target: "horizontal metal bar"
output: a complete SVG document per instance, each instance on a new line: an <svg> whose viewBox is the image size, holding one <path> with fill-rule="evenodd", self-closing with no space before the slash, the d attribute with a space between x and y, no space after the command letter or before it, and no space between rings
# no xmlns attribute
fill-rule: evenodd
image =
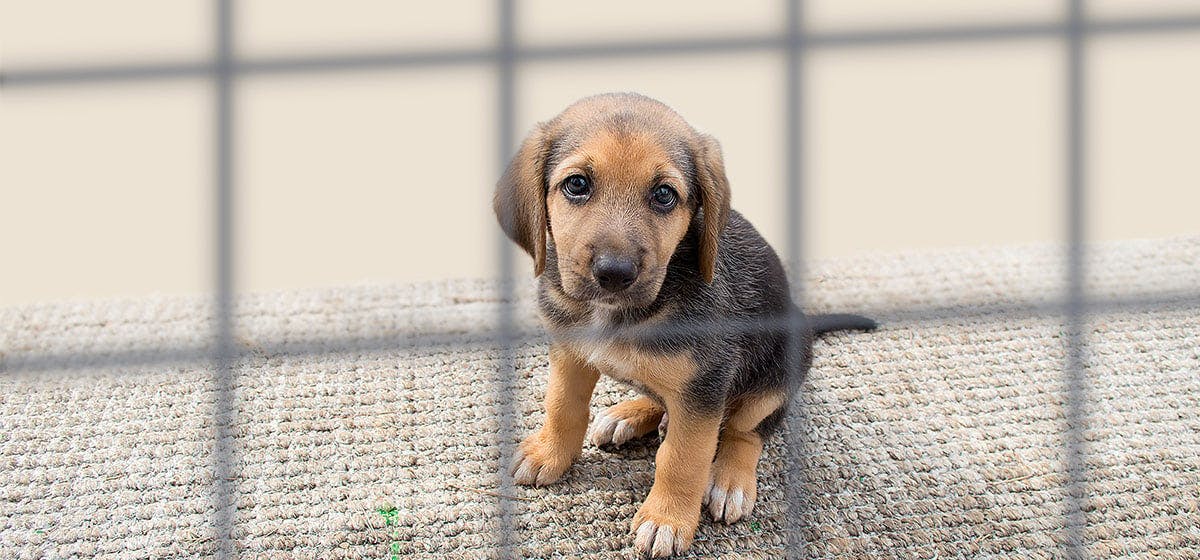
<svg viewBox="0 0 1200 560"><path fill-rule="evenodd" d="M1101 19L1080 23L1080 30L1084 35L1091 34L1111 35L1120 34L1164 33L1194 31L1200 24L1200 14L1178 14L1174 16L1141 18ZM1064 25L1063 30L1069 29Z"/></svg>
<svg viewBox="0 0 1200 560"><path fill-rule="evenodd" d="M53 67L41 69L0 71L0 88L37 87L94 83L153 82L209 77L214 71L214 64L207 62L175 61L177 62L141 63L125 65L108 65Z"/></svg>
<svg viewBox="0 0 1200 560"><path fill-rule="evenodd" d="M786 48L786 37L777 35L754 35L656 41L623 41L619 43L583 43L526 47L517 50L517 62L539 62L565 60L648 57L670 55L693 55L732 54Z"/></svg>
<svg viewBox="0 0 1200 560"><path fill-rule="evenodd" d="M1072 30L1066 22L1045 22L1041 23L1022 23L953 27L920 27L889 29L860 30L813 34L807 40L809 48L842 48L920 45L943 43L984 42L1054 38L1065 38ZM1081 30L1084 35L1101 35L1168 33L1200 30L1200 14L1181 15L1173 17L1163 17L1092 21L1083 25Z"/></svg>
<svg viewBox="0 0 1200 560"><path fill-rule="evenodd" d="M418 68L427 67L447 67L495 63L497 53L491 49L468 49L464 50L430 51L426 52L388 52L322 56L305 58L289 57L272 57L246 60L238 65L237 71L246 74L287 74Z"/></svg>
<svg viewBox="0 0 1200 560"><path fill-rule="evenodd" d="M320 356L324 355L371 354L399 351L432 350L455 348L500 347L506 340L516 344L542 343L549 339L539 327L528 325L510 333L500 333L494 328L441 332L409 332L367 337L337 337L236 344L234 359ZM205 345L173 348L148 348L132 350L0 355L0 375L8 374L105 368L132 369L157 366L199 364L211 359L213 349ZM1070 302L1018 303L984 305L960 304L944 306L885 308L853 310L875 318L886 327L908 324L930 323L991 316L1016 317L1062 317L1068 315ZM573 335L579 338L642 337L707 334L716 335L757 334L788 331L791 327L787 316L763 320L725 321L715 323L669 324L652 329L636 328L621 332L599 334L584 329ZM1157 312L1165 308L1195 310L1200 308L1200 293L1163 293L1092 301L1086 304L1086 312L1092 315L1133 312Z"/></svg>
<svg viewBox="0 0 1200 560"><path fill-rule="evenodd" d="M804 49L823 49L908 46L946 43L985 42L1055 38L1068 32L1067 24L1060 22L1019 22L1002 24L832 31L803 34L797 44ZM338 55L250 58L235 62L231 71L238 74L294 74L462 66L494 63L500 53L493 48L420 51L406 50L353 53ZM566 60L626 58L672 55L732 54L785 49L790 45L789 36L771 34L654 41L633 41L617 43L579 43L518 48L513 55L516 63ZM66 84L172 80L205 77L216 71L209 62L177 61L120 65L76 66L6 70L0 72L0 88L51 86ZM1155 34L1200 30L1200 13L1175 16L1093 21L1084 26L1084 33L1092 35Z"/></svg>

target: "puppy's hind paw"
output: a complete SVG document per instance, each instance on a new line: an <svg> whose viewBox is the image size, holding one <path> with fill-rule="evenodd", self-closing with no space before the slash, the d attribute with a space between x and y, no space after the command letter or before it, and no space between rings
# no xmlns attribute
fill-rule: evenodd
<svg viewBox="0 0 1200 560"><path fill-rule="evenodd" d="M647 435L654 430L663 414L662 410L650 400L643 397L615 405L598 414L594 420L590 440L595 446L620 446L634 439Z"/></svg>
<svg viewBox="0 0 1200 560"><path fill-rule="evenodd" d="M722 521L728 524L736 522L749 514L754 507L755 497L752 492L749 496L742 488L729 488L713 485L705 497L705 502L712 517L716 521Z"/></svg>
<svg viewBox="0 0 1200 560"><path fill-rule="evenodd" d="M605 411L598 415L595 421L591 436L592 443L597 446L611 445L619 446L637 437L636 429L629 420L618 418Z"/></svg>
<svg viewBox="0 0 1200 560"><path fill-rule="evenodd" d="M750 514L754 507L757 495L755 472L753 468L738 468L719 458L714 465L713 478L703 499L704 504L715 521L731 524L744 518Z"/></svg>

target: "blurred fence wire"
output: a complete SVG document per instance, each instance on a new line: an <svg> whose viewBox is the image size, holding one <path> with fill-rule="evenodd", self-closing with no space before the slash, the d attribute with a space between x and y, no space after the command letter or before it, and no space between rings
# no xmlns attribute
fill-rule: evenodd
<svg viewBox="0 0 1200 560"><path fill-rule="evenodd" d="M232 171L238 151L234 141L237 118L236 81L247 76L366 71L409 67L490 66L495 69L497 177L513 152L517 92L514 77L521 64L539 61L709 55L742 52L783 52L785 143L783 199L789 243L785 259L797 287L805 271L800 216L804 207L805 117L804 89L806 53L818 50L1057 39L1062 42L1065 63L1063 111L1066 164L1062 182L1066 211L1063 224L1068 266L1065 301L1046 303L1022 303L986 308L942 307L866 310L887 322L924 321L993 313L1062 317L1066 323L1064 381L1068 390L1065 470L1068 500L1062 515L1063 555L1072 558L1085 558L1083 503L1087 497L1083 432L1086 426L1086 327L1090 312L1145 311L1163 307L1200 308L1200 293L1149 294L1119 298L1089 298L1084 289L1085 208L1087 203L1086 78L1088 39L1098 36L1200 32L1200 14L1096 20L1088 18L1084 0L1065 0L1059 21L830 31L807 31L802 0L785 0L779 12L786 24L781 34L523 47L516 34L516 0L500 0L497 20L498 41L494 47L421 51L383 51L341 55L243 58L237 55L235 5L229 0L215 0L214 51L208 60L40 68L0 69L0 88L51 88L115 82L149 83L165 80L208 78L214 90L212 113L216 134L212 151L215 247L212 263L216 298L211 344L195 347L6 357L0 366L4 373L56 370L67 372L88 367L125 367L206 361L213 364L216 380L213 525L218 538L218 558L236 557L237 481L236 409L237 361L248 352L234 344L235 249L238 241L234 225L236 185ZM513 307L514 262L505 237L497 232L499 308L496 325L472 332L418 333L267 343L260 350L272 355L315 355L483 344L493 346L500 356L496 391L499 397L501 467L514 451L515 346L545 340L544 334L517 324ZM621 333L616 336L649 337L681 332L730 333L795 331L804 327L801 318L794 316L744 323L668 325ZM501 468L496 548L501 558L518 556L510 476ZM804 544L797 527L804 521L805 501L799 460L790 460L788 557L804 557ZM787 432L789 450L799 458L804 411L799 409ZM800 362L794 350L789 352L789 366Z"/></svg>

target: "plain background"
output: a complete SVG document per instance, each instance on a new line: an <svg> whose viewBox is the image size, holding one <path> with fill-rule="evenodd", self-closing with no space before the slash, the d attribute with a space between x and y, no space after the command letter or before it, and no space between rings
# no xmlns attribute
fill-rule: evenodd
<svg viewBox="0 0 1200 560"><path fill-rule="evenodd" d="M496 276L498 230L489 207L497 172L494 68L480 64L441 69L380 70L246 77L235 86L236 286L245 291ZM1059 38L1001 42L868 47L815 51L806 58L805 252L811 259L879 251L1065 240L1065 46ZM65 299L209 292L213 277L213 91L209 81L196 79L0 89L0 305ZM1200 234L1200 32L1094 38L1087 48L1088 236L1098 240ZM658 98L722 142L735 203L784 254L784 61L776 52L527 63L517 69L517 127L523 132L582 96L607 91L636 91ZM0 0L0 64L6 72L43 67L203 60L212 54L212 3L192 0ZM495 44L495 5L486 1L436 2L251 0L237 3L236 56L250 58L479 47ZM518 42L539 45L780 33L784 22L781 2L615 1L603 2L518 1ZM824 0L807 2L807 26L819 30L1054 21L1063 16L1063 3L1039 0L997 2ZM1200 11L1192 1L1090 1L1090 17L1107 18ZM516 262L527 275L530 261L521 255Z"/></svg>

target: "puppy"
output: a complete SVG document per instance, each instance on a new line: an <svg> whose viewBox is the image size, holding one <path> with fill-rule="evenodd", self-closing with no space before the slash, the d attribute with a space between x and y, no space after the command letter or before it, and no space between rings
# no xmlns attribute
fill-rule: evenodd
<svg viewBox="0 0 1200 560"><path fill-rule="evenodd" d="M511 466L516 483L542 486L558 480L580 454L588 426L590 397L601 373L638 389L642 396L612 407L597 417L591 440L598 445L618 445L656 430L662 422L670 421L657 453L654 483L631 525L637 551L659 558L686 551L693 539L705 504L714 520L732 523L748 515L756 501L756 469L764 441L781 423L790 398L809 367L812 336L830 330L875 328L872 320L850 314L803 318L791 302L786 275L777 255L750 223L730 207L730 191L718 142L696 131L665 104L637 94L608 94L585 98L531 131L497 185L493 205L504 232L532 256L538 280L538 308L552 339L545 426L522 442ZM788 368L789 349L796 365Z"/></svg>

